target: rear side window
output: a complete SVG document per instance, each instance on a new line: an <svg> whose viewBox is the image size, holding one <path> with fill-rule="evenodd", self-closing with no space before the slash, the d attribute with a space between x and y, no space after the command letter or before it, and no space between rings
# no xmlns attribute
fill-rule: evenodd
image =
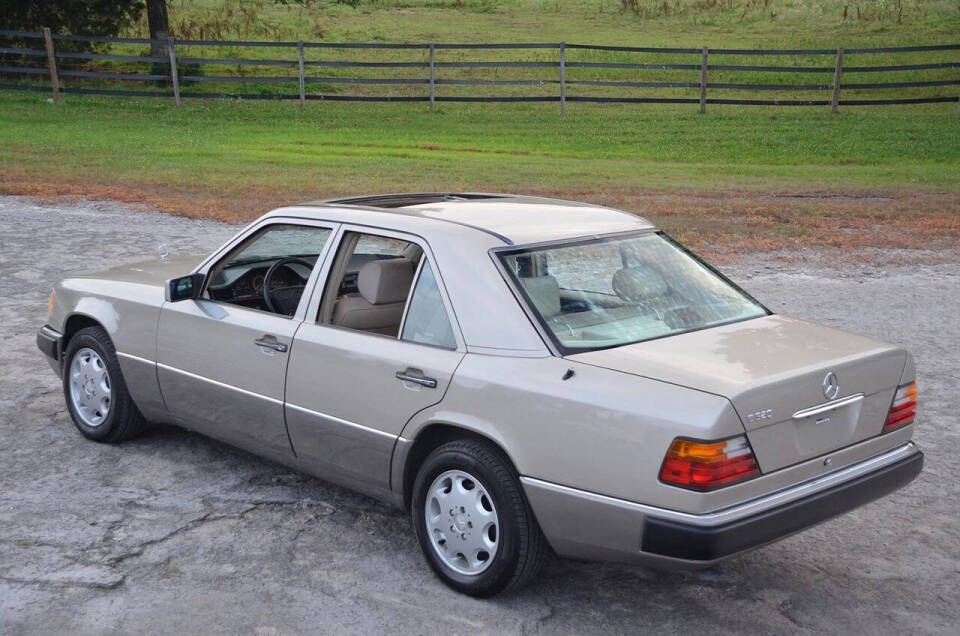
<svg viewBox="0 0 960 636"><path fill-rule="evenodd" d="M452 349L456 349L456 342L438 286L429 261L424 260L423 265L410 301L400 338L406 341Z"/></svg>

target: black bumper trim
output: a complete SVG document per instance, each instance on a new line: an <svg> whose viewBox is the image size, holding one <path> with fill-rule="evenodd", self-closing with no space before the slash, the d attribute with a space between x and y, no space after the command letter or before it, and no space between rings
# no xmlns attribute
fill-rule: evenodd
<svg viewBox="0 0 960 636"><path fill-rule="evenodd" d="M56 361L59 361L61 356L61 349L62 335L58 332L48 326L44 326L37 332L37 346L44 354Z"/></svg>
<svg viewBox="0 0 960 636"><path fill-rule="evenodd" d="M919 451L911 456L872 472L814 494L740 520L713 527L703 527L657 518L646 519L641 549L646 552L679 559L698 561L712 561L771 542L839 515L884 496L908 484L920 473L923 465L923 453Z"/></svg>

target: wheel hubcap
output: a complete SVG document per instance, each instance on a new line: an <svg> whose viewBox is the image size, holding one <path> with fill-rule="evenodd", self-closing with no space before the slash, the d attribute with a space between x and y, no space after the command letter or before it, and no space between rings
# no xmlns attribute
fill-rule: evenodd
<svg viewBox="0 0 960 636"><path fill-rule="evenodd" d="M477 575L486 570L494 559L499 543L499 519L492 499L481 482L467 472L457 470L443 472L434 480L428 492L425 505L426 527L432 547L444 564L460 574Z"/></svg>
<svg viewBox="0 0 960 636"><path fill-rule="evenodd" d="M89 348L82 348L76 352L72 360L69 373L70 398L75 411L85 425L95 428L103 424L110 411L112 399L111 381L105 364L97 352Z"/></svg>

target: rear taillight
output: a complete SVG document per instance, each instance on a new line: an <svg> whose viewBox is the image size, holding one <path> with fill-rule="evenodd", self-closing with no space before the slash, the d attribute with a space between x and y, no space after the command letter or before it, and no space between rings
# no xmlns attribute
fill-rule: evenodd
<svg viewBox="0 0 960 636"><path fill-rule="evenodd" d="M743 435L730 439L712 442L682 439L678 438L673 441L661 468L660 480L665 483L697 490L712 490L751 478L760 474L759 468L747 439Z"/></svg>
<svg viewBox="0 0 960 636"><path fill-rule="evenodd" d="M897 390L883 430L884 433L892 431L911 424L915 419L917 406L917 391L916 382L913 382L900 386Z"/></svg>

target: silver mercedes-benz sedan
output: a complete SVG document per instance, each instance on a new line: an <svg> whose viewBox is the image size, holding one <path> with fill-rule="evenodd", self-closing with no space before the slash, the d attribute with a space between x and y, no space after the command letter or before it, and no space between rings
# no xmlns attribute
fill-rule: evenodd
<svg viewBox="0 0 960 636"><path fill-rule="evenodd" d="M464 193L388 195L326 201L278 209L262 217L208 257L162 259L67 279L57 284L37 343L61 378L69 412L82 435L104 443L128 440L152 422L178 424L407 509L429 566L453 589L486 597L526 583L550 550L563 557L630 562L654 568L697 569L760 546L862 505L909 483L921 470L924 456L912 441L917 397L913 357L901 347L774 313L643 218L605 207L532 197Z"/></svg>

